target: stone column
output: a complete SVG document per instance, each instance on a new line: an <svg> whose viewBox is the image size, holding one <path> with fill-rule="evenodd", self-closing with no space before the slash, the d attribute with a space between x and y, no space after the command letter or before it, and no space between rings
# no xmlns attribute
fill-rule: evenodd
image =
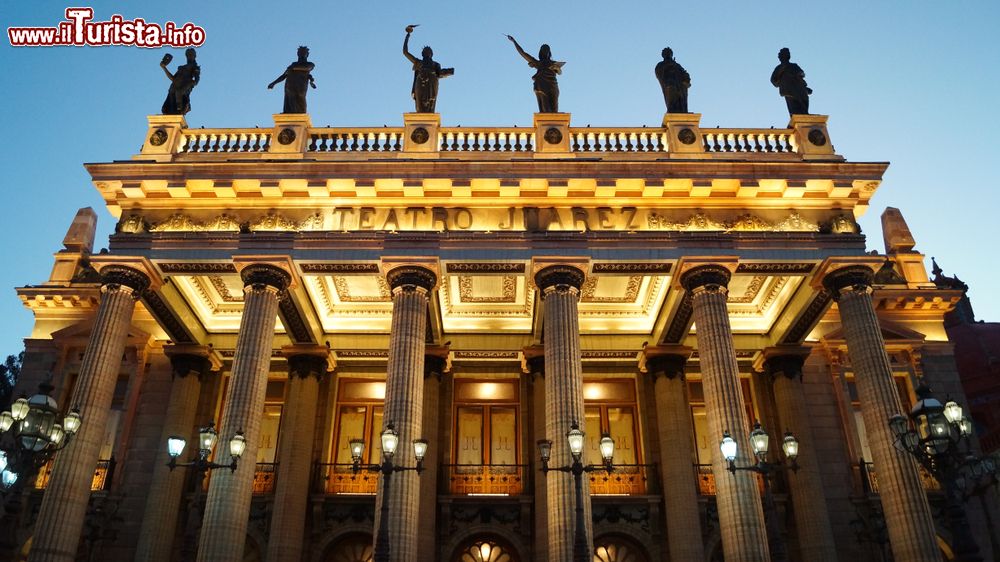
<svg viewBox="0 0 1000 562"><path fill-rule="evenodd" d="M240 273L244 283L244 307L222 417L214 459L219 464L230 464L229 441L237 431L243 431L247 443L243 457L236 471L221 469L214 471L211 476L200 537L197 561L202 562L237 562L243 559L256 459L260 436L260 428L278 309L278 294L290 284L290 275L279 267L263 264L252 264L244 266Z"/></svg>
<svg viewBox="0 0 1000 562"><path fill-rule="evenodd" d="M801 559L818 562L838 562L837 553L826 501L817 450L810 423L810 415L802 385L802 367L810 349L797 347L792 349L772 348L765 351L765 372L772 377L774 400L781 426L771 428L771 448L777 452L786 431L792 432L800 443L797 461L800 470L786 474L794 507L794 513Z"/></svg>
<svg viewBox="0 0 1000 562"><path fill-rule="evenodd" d="M208 358L208 347L198 346L167 346L165 352L171 360L173 376L168 404L155 461L151 483L147 495L135 558L151 562L170 562L185 479L188 471L183 469L171 471L167 465L170 459L166 449L168 437L177 436L185 438L188 444L184 457L178 460L183 463L197 453L198 439L194 427L201 386L201 377L210 371L211 364Z"/></svg>
<svg viewBox="0 0 1000 562"><path fill-rule="evenodd" d="M548 523L546 515L547 497L547 480L537 469L539 460L536 441L546 439L545 363L544 350L541 346L533 346L524 349L525 365L530 382L530 438L526 440L522 462L537 470L530 470L535 510L534 515L533 559L537 562L548 562Z"/></svg>
<svg viewBox="0 0 1000 562"><path fill-rule="evenodd" d="M849 265L826 274L823 282L837 303L855 379L868 441L877 473L883 510L892 550L896 559L911 562L937 562L941 560L931 513L915 462L909 454L894 447L894 438L888 424L889 417L903 412L871 296L874 271L863 265Z"/></svg>
<svg viewBox="0 0 1000 562"><path fill-rule="evenodd" d="M647 348L646 353L646 370L654 380L654 388L660 457L660 466L665 512L667 540L671 560L686 560L699 561L705 559L698 502L697 481L693 467L693 425L685 387L684 365L691 352L690 348L678 346L665 349Z"/></svg>
<svg viewBox="0 0 1000 562"><path fill-rule="evenodd" d="M440 437L439 426L441 410L441 379L448 370L448 347L435 346L426 350L424 368L424 389L422 435L431 444L425 463L425 472L421 475L418 535L418 562L435 562L438 558L438 542L436 532L439 468L442 463L447 462L442 454L445 449ZM446 412L445 417L451 417Z"/></svg>
<svg viewBox="0 0 1000 562"><path fill-rule="evenodd" d="M579 330L578 305L584 274L578 267L567 265L551 265L535 273L535 282L541 293L543 308L546 413L545 420L545 437L552 441L550 465L563 466L571 464L572 459L565 436L575 421L584 430L585 424L582 385L582 365ZM571 474L553 471L546 475L548 531L548 558L550 562L559 562L572 560L576 521L576 496L574 478ZM586 528L586 544L592 549L593 544L589 479L583 476L583 497Z"/></svg>
<svg viewBox="0 0 1000 562"><path fill-rule="evenodd" d="M327 372L327 358L329 351L325 346L289 346L282 350L287 359L289 371L288 387L280 425L278 459L273 510L268 539L266 561L298 561L302 559L312 461L320 378Z"/></svg>
<svg viewBox="0 0 1000 562"><path fill-rule="evenodd" d="M136 301L150 283L149 277L138 269L117 265L107 265L102 268L101 299L77 380L76 386L68 406L79 408L83 420L78 433L61 452L55 455L55 464L35 523L33 543L29 556L31 562L74 562L90 496L91 481L97 463Z"/></svg>
<svg viewBox="0 0 1000 562"><path fill-rule="evenodd" d="M421 437L425 349L428 298L436 283L436 274L428 268L411 265L403 265L391 269L386 276L391 289L393 302L384 412L384 426L392 423L399 437L399 443L392 463L403 466L415 466L412 441ZM411 470L392 474L389 498L384 497L381 482L376 500L376 521L373 536L378 537L380 526L387 523L392 562L411 562L418 559L417 546L418 542L420 483L419 475ZM383 501L388 501L389 522L382 521L380 512ZM430 443L428 447L440 447L441 443Z"/></svg>
<svg viewBox="0 0 1000 562"><path fill-rule="evenodd" d="M731 276L730 270L722 265L702 265L690 269L681 276L681 284L691 295L706 407L706 416L711 437L721 440L724 431L728 431L739 445L737 461L748 465L753 457L748 440L748 430L738 368L727 309L728 282ZM717 491L716 499L725 559L729 562L768 562L769 558L763 512L755 474L745 471L727 472L727 463L717 446L712 448L713 470Z"/></svg>

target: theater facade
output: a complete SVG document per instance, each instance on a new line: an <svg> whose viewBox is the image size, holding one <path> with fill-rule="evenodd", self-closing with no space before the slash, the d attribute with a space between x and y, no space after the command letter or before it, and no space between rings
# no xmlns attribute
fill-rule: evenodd
<svg viewBox="0 0 1000 562"><path fill-rule="evenodd" d="M863 236L856 222L879 187L887 162L847 160L836 152L825 115L794 115L783 129L701 128L698 114L667 114L661 127L580 127L565 113L539 114L524 128L442 126L439 114L411 113L399 127L314 127L307 114L276 114L273 128L189 128L182 116L150 116L141 153L85 165L117 225L105 251L94 252L97 212L84 208L73 218L48 280L16 289L36 323L26 343L21 389L49 381L59 405L81 408L80 433L39 474L16 529L22 555L33 561L145 560L366 562L381 537L392 561L568 562L578 538L594 562L727 561L880 561L950 560L952 535L940 512L940 485L894 445L888 417L911 410L920 381L965 403L943 321L963 292L933 284L900 211L890 207L882 214L883 242ZM246 445L234 470L169 469L168 437L188 440L178 465L196 456L200 429L212 423L219 440L209 459L227 467L233 459L227 444L240 431ZM757 422L770 436L770 476L730 470L718 446L726 433L736 441L739 466L755 463L749 434ZM382 432L390 425L399 437L393 466L416 467L413 439L428 441L422 471L393 471L389 486L367 466L382 462ZM584 433L579 507L573 473L541 470L537 441L551 440L550 469L573 463L566 435L575 424ZM985 557L992 551L984 515L972 502L969 521ZM797 465L781 447L787 431L798 440ZM601 455L603 435L615 443L609 466ZM356 468L351 443L364 445Z"/></svg>

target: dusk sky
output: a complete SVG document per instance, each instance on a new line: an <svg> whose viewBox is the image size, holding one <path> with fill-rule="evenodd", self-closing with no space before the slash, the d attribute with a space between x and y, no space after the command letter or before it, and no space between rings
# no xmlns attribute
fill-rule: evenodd
<svg viewBox="0 0 1000 562"><path fill-rule="evenodd" d="M900 207L922 252L969 284L977 318L1000 322L1000 300L996 295L1000 182L989 170L1000 152L1000 40L1000 2L626 2L338 2L190 2L65 4L3 0L2 26L57 26L67 6L93 6L96 20L107 20L114 14L156 22L193 23L205 28L207 40L197 53L202 72L187 119L190 127L270 127L282 106L281 87L265 88L294 59L297 46L309 45L318 89L309 92L309 109L314 126L402 125L402 113L414 110L409 93L412 73L400 50L406 24L418 24L410 50L431 45L439 62L457 72L442 82L437 107L444 125L530 126L536 105L531 86L532 72L503 35L510 33L533 55L542 42L550 43L555 60L568 61L560 78L560 109L572 114L572 125L617 126L658 126L665 108L653 69L666 45L691 75L690 111L702 113L702 127L784 127L788 120L785 104L768 81L780 47L789 47L813 91L811 111L830 116L829 133L836 150L849 160L892 162L867 214L860 219L870 249L883 250L879 216L886 206ZM0 356L18 353L31 330L32 315L19 301L13 287L45 282L70 222L80 207L94 207L100 218L95 252L106 245L115 224L81 164L130 159L142 146L148 114L158 113L169 84L157 65L165 52L174 54L171 70L184 59L183 50L128 47L11 47L5 36L0 42L3 142L0 151L3 259L0 282Z"/></svg>

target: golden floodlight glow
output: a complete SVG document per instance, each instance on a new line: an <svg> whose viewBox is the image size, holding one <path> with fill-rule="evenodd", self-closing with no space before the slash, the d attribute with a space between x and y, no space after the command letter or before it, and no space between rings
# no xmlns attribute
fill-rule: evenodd
<svg viewBox="0 0 1000 562"><path fill-rule="evenodd" d="M586 400L601 400L604 396L603 385L596 383L584 383L584 396Z"/></svg>
<svg viewBox="0 0 1000 562"><path fill-rule="evenodd" d="M476 394L479 399L491 399L496 398L499 392L498 384L486 382L488 383L481 383L476 385Z"/></svg>

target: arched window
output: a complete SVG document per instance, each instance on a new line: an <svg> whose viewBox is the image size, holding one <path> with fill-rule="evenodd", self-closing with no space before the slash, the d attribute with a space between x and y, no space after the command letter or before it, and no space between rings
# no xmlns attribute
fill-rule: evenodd
<svg viewBox="0 0 1000 562"><path fill-rule="evenodd" d="M638 545L632 541L618 536L606 536L598 539L595 544L594 562L648 562L648 558L644 550Z"/></svg>
<svg viewBox="0 0 1000 562"><path fill-rule="evenodd" d="M517 562L517 558L511 549L496 541L491 539L476 539L472 543L460 548L455 558L455 562Z"/></svg>
<svg viewBox="0 0 1000 562"><path fill-rule="evenodd" d="M371 536L363 534L356 534L343 538L329 547L324 558L324 562L373 562L373 541Z"/></svg>

